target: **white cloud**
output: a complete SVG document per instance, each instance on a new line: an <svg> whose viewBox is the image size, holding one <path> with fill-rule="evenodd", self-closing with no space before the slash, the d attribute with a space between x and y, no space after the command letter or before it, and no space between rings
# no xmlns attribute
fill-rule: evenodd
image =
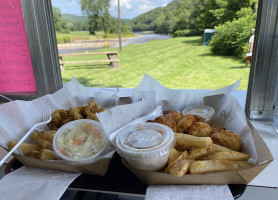
<svg viewBox="0 0 278 200"><path fill-rule="evenodd" d="M155 6L148 4L144 4L140 6L139 7L138 11L141 13L142 13L146 12L155 8Z"/></svg>
<svg viewBox="0 0 278 200"><path fill-rule="evenodd" d="M120 0L120 7L126 9L131 9L132 7L132 0ZM113 9L117 8L118 4L118 0L111 0L110 8L111 7Z"/></svg>
<svg viewBox="0 0 278 200"><path fill-rule="evenodd" d="M68 6L73 6L78 5L78 4L77 0L68 0L67 3Z"/></svg>

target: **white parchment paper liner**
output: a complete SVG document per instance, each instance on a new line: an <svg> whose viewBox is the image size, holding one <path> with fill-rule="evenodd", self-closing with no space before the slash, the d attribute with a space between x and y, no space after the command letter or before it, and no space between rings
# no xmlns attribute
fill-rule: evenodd
<svg viewBox="0 0 278 200"><path fill-rule="evenodd" d="M29 129L36 123L41 122L43 114L49 110L52 112L58 109L68 109L73 106L75 107L87 104L92 101L96 101L99 105L104 107L113 106L118 101L119 97L117 97L113 91L98 90L94 90L90 88L82 86L74 77L70 83L66 84L63 88L52 94L49 94L33 100L31 101L25 101L19 100L10 102L0 105L0 145L7 149L8 143L12 140L20 140ZM113 157L114 149L110 146L100 159L104 159ZM32 142L30 139L26 141Z"/></svg>
<svg viewBox="0 0 278 200"><path fill-rule="evenodd" d="M252 130L247 124L245 114L243 109L237 101L233 94L236 90L240 84L240 80L233 84L229 86L215 90L204 93L194 90L181 90L169 89L163 86L156 80L149 75L145 74L141 82L133 91L133 101L147 98L152 95L154 99L152 103L156 106L161 105L167 107L171 107L176 109L180 111L186 107L196 105L207 105L212 107L216 110L211 123L227 128L226 129L238 133L241 137L242 146L243 146L241 151L250 155L251 157L249 161L255 164L258 162L257 152L256 151L255 146L252 135Z"/></svg>

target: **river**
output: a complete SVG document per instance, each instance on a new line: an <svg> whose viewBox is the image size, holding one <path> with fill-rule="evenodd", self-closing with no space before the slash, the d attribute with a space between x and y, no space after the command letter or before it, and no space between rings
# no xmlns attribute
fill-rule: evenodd
<svg viewBox="0 0 278 200"><path fill-rule="evenodd" d="M58 47L59 54L65 54L78 52L82 51L86 51L99 49L103 49L105 45L105 40L101 40L97 41L77 41L74 43L59 44ZM137 33L133 33L139 37L126 38L122 38L122 46L125 46L129 44L140 44L145 43L152 40L160 40L158 39L166 40L170 38L170 35L156 34L152 33L148 33L136 32ZM119 47L119 40L117 39L111 39L113 40L109 40L109 47Z"/></svg>

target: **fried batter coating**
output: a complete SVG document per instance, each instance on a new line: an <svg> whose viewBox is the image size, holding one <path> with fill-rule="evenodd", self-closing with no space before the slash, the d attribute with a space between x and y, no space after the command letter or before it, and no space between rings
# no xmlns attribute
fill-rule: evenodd
<svg viewBox="0 0 278 200"><path fill-rule="evenodd" d="M237 134L231 131L223 130L221 132L215 133L210 136L213 141L214 144L217 144L226 147L235 151L240 151L241 145L240 139L240 135Z"/></svg>
<svg viewBox="0 0 278 200"><path fill-rule="evenodd" d="M172 118L174 118L176 122L177 122L184 117L183 114L177 111L170 111L169 114L166 114L172 116Z"/></svg>
<svg viewBox="0 0 278 200"><path fill-rule="evenodd" d="M185 117L178 121L177 127L177 131L178 133L182 133L187 129L194 123L195 123L196 120L194 116L192 115L185 115Z"/></svg>
<svg viewBox="0 0 278 200"><path fill-rule="evenodd" d="M86 106L85 107L85 111L86 115L89 115L91 113L96 113L98 109L98 103L94 101L92 102L91 102Z"/></svg>
<svg viewBox="0 0 278 200"><path fill-rule="evenodd" d="M91 113L89 113L86 118L87 119L91 119L97 121L99 121L96 115L97 114Z"/></svg>
<svg viewBox="0 0 278 200"><path fill-rule="evenodd" d="M193 115L195 118L196 122L201 122L206 123L206 120L202 117L197 115Z"/></svg>
<svg viewBox="0 0 278 200"><path fill-rule="evenodd" d="M211 134L217 133L224 130L226 129L219 126L213 125L211 126L213 133Z"/></svg>
<svg viewBox="0 0 278 200"><path fill-rule="evenodd" d="M97 111L97 113L99 113L105 111L105 108L104 107L100 107Z"/></svg>
<svg viewBox="0 0 278 200"><path fill-rule="evenodd" d="M82 106L78 107L80 111L80 113L85 119L86 115L85 110L85 106Z"/></svg>
<svg viewBox="0 0 278 200"><path fill-rule="evenodd" d="M187 133L190 135L201 137L206 137L211 135L212 133L212 129L208 124L201 122L196 122L188 129Z"/></svg>
<svg viewBox="0 0 278 200"><path fill-rule="evenodd" d="M76 112L72 115L74 116L71 116L73 120L76 120L83 119L83 116L79 113Z"/></svg>
<svg viewBox="0 0 278 200"><path fill-rule="evenodd" d="M57 109L59 110L56 110L51 114L52 118L51 123L50 121L49 125L51 128L55 128L59 127L59 123L65 119L68 115L67 111L62 109Z"/></svg>
<svg viewBox="0 0 278 200"><path fill-rule="evenodd" d="M59 125L60 127L66 124L67 123L71 122L73 119L70 117L68 117L66 118L59 123Z"/></svg>
<svg viewBox="0 0 278 200"><path fill-rule="evenodd" d="M68 115L71 117L75 116L74 115L74 113L80 113L80 109L77 107L70 107Z"/></svg>
<svg viewBox="0 0 278 200"><path fill-rule="evenodd" d="M156 118L155 121L157 123L163 124L167 126L173 130L173 132L176 132L176 122L174 118L173 119L172 115L164 115L166 116L161 116Z"/></svg>

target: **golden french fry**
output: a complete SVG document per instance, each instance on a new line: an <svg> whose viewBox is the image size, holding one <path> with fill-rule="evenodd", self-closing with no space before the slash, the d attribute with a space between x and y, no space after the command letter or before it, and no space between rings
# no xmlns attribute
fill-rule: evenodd
<svg viewBox="0 0 278 200"><path fill-rule="evenodd" d="M170 149L168 160L168 165L169 165L178 158L178 156L182 153L179 153L175 148L171 148L173 149Z"/></svg>
<svg viewBox="0 0 278 200"><path fill-rule="evenodd" d="M53 151L46 149L41 149L39 152L39 159L44 160L55 160L57 159Z"/></svg>
<svg viewBox="0 0 278 200"><path fill-rule="evenodd" d="M216 149L217 152L231 152L234 151L230 149L217 144L213 144L213 145Z"/></svg>
<svg viewBox="0 0 278 200"><path fill-rule="evenodd" d="M30 151L30 152L26 154L26 156L34 158L39 159L39 152L34 150Z"/></svg>
<svg viewBox="0 0 278 200"><path fill-rule="evenodd" d="M38 135L38 132L33 132L31 136L31 138L43 148L46 149L52 150L52 144L48 141L42 138Z"/></svg>
<svg viewBox="0 0 278 200"><path fill-rule="evenodd" d="M242 169L247 168L253 166L252 164L246 161L239 161L221 160L206 160L202 161L193 161L189 168L189 172L192 174L208 173L213 172L218 172L231 170Z"/></svg>
<svg viewBox="0 0 278 200"><path fill-rule="evenodd" d="M175 134L176 140L176 144L175 148L183 151L189 149L190 147L194 147L199 148L208 147L211 143L212 145L212 139L209 137L198 137L186 134L176 133Z"/></svg>
<svg viewBox="0 0 278 200"><path fill-rule="evenodd" d="M51 130L49 131L44 131L38 132L38 136L52 143L54 136L56 132L57 131Z"/></svg>
<svg viewBox="0 0 278 200"><path fill-rule="evenodd" d="M173 175L177 177L180 177L184 175L188 170L190 165L193 161L194 160L189 160L185 159L187 160L181 160L175 163L170 169L169 174Z"/></svg>
<svg viewBox="0 0 278 200"><path fill-rule="evenodd" d="M169 165L167 167L165 170L166 173L169 173L170 170L173 165L177 162L181 160L182 160L186 159L188 154L187 151L185 151L180 155Z"/></svg>
<svg viewBox="0 0 278 200"><path fill-rule="evenodd" d="M23 143L18 147L18 150L22 150L21 151L24 155L27 154L33 150L38 151L42 148L39 144ZM19 142L17 141L10 141L9 145L8 146L9 150L10 150Z"/></svg>
<svg viewBox="0 0 278 200"><path fill-rule="evenodd" d="M250 157L251 156L240 152L233 151L231 152L216 152L212 154L207 158L210 160L225 160L242 161L247 161Z"/></svg>
<svg viewBox="0 0 278 200"><path fill-rule="evenodd" d="M188 152L188 157L186 158L196 160L204 158L210 155L214 152L215 152L216 149L215 148L213 145L211 145L205 148L195 148L192 150Z"/></svg>

